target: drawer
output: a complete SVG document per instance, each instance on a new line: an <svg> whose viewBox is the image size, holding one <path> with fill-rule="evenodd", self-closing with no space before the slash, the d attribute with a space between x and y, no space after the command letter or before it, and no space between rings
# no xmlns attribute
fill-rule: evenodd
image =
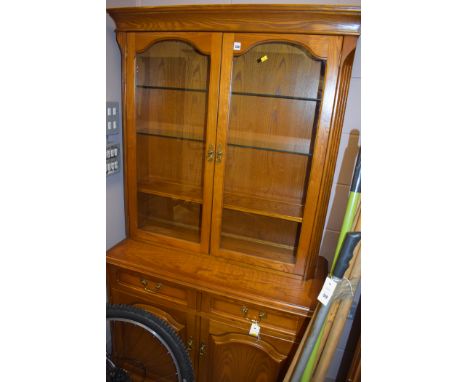
<svg viewBox="0 0 468 382"><path fill-rule="evenodd" d="M142 293L146 298L155 299L162 299L175 304L192 308L196 308L196 291L174 283L158 278L150 277L146 275L131 271L117 269L113 274L112 278L116 286L130 289L134 291Z"/></svg>
<svg viewBox="0 0 468 382"><path fill-rule="evenodd" d="M289 335L296 336L301 329L306 318L298 315L290 314L240 300L232 299L223 296L203 295L202 309L206 312L216 316L238 321L245 323L254 320L258 321L262 327L269 328Z"/></svg>

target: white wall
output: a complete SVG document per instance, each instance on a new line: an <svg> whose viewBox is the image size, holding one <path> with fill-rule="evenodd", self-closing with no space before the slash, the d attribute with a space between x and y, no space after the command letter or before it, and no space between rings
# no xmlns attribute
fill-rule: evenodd
<svg viewBox="0 0 468 382"><path fill-rule="evenodd" d="M106 246L107 250L125 238L125 223L124 200L123 173L123 169L121 165L121 171L114 175L107 177L106 182ZM119 102L121 109L121 59L120 52L115 37L115 24L109 15L106 14L106 101ZM136 1L107 1L107 7L113 7L134 6ZM108 143L122 143L122 134L109 136ZM122 115L120 115L120 124L122 121Z"/></svg>
<svg viewBox="0 0 468 382"><path fill-rule="evenodd" d="M137 6L137 0L106 0L106 7L109 8L128 7L132 7Z"/></svg>

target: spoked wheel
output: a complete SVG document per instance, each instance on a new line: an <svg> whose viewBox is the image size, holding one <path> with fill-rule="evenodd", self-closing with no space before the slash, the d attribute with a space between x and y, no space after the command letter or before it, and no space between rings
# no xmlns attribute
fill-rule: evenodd
<svg viewBox="0 0 468 382"><path fill-rule="evenodd" d="M193 370L189 356L181 339L171 327L163 320L141 309L126 305L115 305L107 304L107 325L106 382L154 382L159 381L194 382Z"/></svg>

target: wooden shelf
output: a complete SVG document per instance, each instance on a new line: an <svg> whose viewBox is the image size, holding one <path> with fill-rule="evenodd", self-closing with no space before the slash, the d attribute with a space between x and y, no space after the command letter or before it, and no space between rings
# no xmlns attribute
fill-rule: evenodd
<svg viewBox="0 0 468 382"><path fill-rule="evenodd" d="M276 243L255 239L244 236L232 235L234 234L221 233L221 248L224 249L237 252L286 263L294 264L295 260L295 252L296 248L294 247L283 245Z"/></svg>
<svg viewBox="0 0 468 382"><path fill-rule="evenodd" d="M174 183L158 179L153 179L149 180L143 180L138 183L138 192L181 200L201 204L203 199L203 195L202 188L197 186Z"/></svg>
<svg viewBox="0 0 468 382"><path fill-rule="evenodd" d="M144 217L140 218L139 225L139 229L152 233L158 234L188 241L193 242L200 242L200 230L198 226L193 226L175 222L163 219Z"/></svg>
<svg viewBox="0 0 468 382"><path fill-rule="evenodd" d="M224 197L223 208L260 215L302 223L303 206L299 201L289 201L269 199L265 198L265 196L258 196L225 192Z"/></svg>
<svg viewBox="0 0 468 382"><path fill-rule="evenodd" d="M289 136L273 135L269 135L252 132L230 130L229 132L228 145L247 148L289 153L309 156L313 155L310 153L311 139L293 137Z"/></svg>
<svg viewBox="0 0 468 382"><path fill-rule="evenodd" d="M232 210L244 212L296 222L302 223L303 205L297 201L288 201L282 200L266 199L265 196L259 196L235 193L225 191L223 207ZM201 204L203 200L202 188L192 185L174 183L158 179L152 179L150 180L143 180L138 183L138 192L154 195Z"/></svg>
<svg viewBox="0 0 468 382"><path fill-rule="evenodd" d="M183 125L167 123L163 123L155 121L150 122L141 120L137 120L136 125L138 134L143 134L157 136L165 138L169 138L187 140L200 142L204 142L204 126L197 126Z"/></svg>

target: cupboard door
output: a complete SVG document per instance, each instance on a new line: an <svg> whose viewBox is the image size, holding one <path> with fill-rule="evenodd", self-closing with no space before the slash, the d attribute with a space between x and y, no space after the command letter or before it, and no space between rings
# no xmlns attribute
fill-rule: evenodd
<svg viewBox="0 0 468 382"><path fill-rule="evenodd" d="M112 289L111 293L112 297L112 303L117 304L125 304L134 306L144 310L162 319L168 323L180 337L184 343L189 354L195 371L197 366L198 356L197 350L198 340L198 335L197 319L194 313L186 312L142 299L131 294L125 293L118 290ZM120 359L131 359L146 365L153 365L152 370L158 370L157 366L160 348L145 331L139 329L126 326L116 330L119 336L113 339L116 350L120 355ZM164 355L161 359L165 359Z"/></svg>
<svg viewBox="0 0 468 382"><path fill-rule="evenodd" d="M127 184L130 236L182 248L208 253L209 247L212 195L212 187L220 62L221 33L127 33L126 85L126 98Z"/></svg>
<svg viewBox="0 0 468 382"><path fill-rule="evenodd" d="M293 350L294 342L260 334L260 339L248 335L248 328L233 326L210 319L202 319L198 381L204 382L236 382L240 381L251 382L266 382L281 381L287 368L288 356Z"/></svg>
<svg viewBox="0 0 468 382"><path fill-rule="evenodd" d="M314 218L323 172L336 84L342 38L330 36L274 35L250 34L224 34L223 48L214 189L212 251L216 255L287 272L303 275L309 254L309 244L314 225Z"/></svg>

